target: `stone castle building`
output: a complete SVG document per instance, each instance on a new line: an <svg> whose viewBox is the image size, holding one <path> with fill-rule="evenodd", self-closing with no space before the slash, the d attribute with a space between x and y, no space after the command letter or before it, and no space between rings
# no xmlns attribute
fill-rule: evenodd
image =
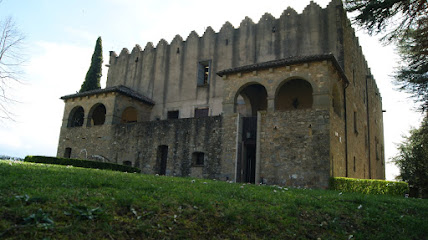
<svg viewBox="0 0 428 240"><path fill-rule="evenodd" d="M227 22L217 33L210 26L201 37L193 32L184 40L178 34L169 44L163 39L155 47L150 42L143 49L136 45L131 52L124 48L119 55L111 51L106 88L64 96L65 108L57 155L63 157L89 159L135 166L140 168L143 173L176 176L187 176L256 183L278 184L292 186L327 187L330 176L385 179L383 123L381 97L353 30L340 0L333 0L325 9L312 2L299 14L290 7L277 19L267 13L256 23L246 17L237 29Z"/></svg>

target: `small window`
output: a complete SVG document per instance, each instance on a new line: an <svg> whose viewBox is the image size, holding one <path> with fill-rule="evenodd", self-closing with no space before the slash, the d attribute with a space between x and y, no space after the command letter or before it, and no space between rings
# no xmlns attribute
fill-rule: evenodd
<svg viewBox="0 0 428 240"><path fill-rule="evenodd" d="M205 86L209 84L210 78L210 68L211 62L210 60L208 61L202 61L198 63L198 74L197 85L200 86Z"/></svg>
<svg viewBox="0 0 428 240"><path fill-rule="evenodd" d="M193 166L204 166L204 153L202 152L194 152L192 155L192 160Z"/></svg>
<svg viewBox="0 0 428 240"><path fill-rule="evenodd" d="M124 160L123 165L128 166L132 166L132 162L130 161L125 161Z"/></svg>
<svg viewBox="0 0 428 240"><path fill-rule="evenodd" d="M64 158L70 158L71 157L71 153L72 149L68 147L65 149L64 156Z"/></svg>
<svg viewBox="0 0 428 240"><path fill-rule="evenodd" d="M196 108L195 111L195 118L202 117L207 117L209 114L209 108Z"/></svg>
<svg viewBox="0 0 428 240"><path fill-rule="evenodd" d="M179 117L179 111L177 110L173 111L168 111L167 115L167 119L178 119Z"/></svg>

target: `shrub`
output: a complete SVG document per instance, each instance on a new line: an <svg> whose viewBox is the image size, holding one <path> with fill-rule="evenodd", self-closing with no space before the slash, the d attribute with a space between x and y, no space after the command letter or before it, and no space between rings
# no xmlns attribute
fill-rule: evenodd
<svg viewBox="0 0 428 240"><path fill-rule="evenodd" d="M139 168L117 164L100 162L85 160L78 159L62 158L42 156L26 156L24 160L25 162L42 163L50 164L65 165L70 165L76 167L90 168L99 169L105 169L117 171L128 172L142 172Z"/></svg>
<svg viewBox="0 0 428 240"><path fill-rule="evenodd" d="M330 189L335 190L349 192L355 192L367 194L377 194L398 195L402 196L409 191L408 184L404 182L397 182L381 180L365 179L359 179L339 177L330 178Z"/></svg>

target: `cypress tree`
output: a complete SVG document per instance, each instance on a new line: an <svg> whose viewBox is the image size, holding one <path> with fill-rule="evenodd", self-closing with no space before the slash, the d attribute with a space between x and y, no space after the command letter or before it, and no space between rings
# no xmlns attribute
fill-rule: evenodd
<svg viewBox="0 0 428 240"><path fill-rule="evenodd" d="M83 92L92 90L99 89L101 88L100 83L100 79L102 75L102 64L103 60L102 53L102 42L101 37L98 37L93 55L92 54L91 64L84 81L79 92Z"/></svg>

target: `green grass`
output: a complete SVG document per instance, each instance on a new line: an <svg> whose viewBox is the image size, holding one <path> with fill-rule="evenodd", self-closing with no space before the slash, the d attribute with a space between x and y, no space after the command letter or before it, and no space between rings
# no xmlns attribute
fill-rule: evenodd
<svg viewBox="0 0 428 240"><path fill-rule="evenodd" d="M425 239L428 235L428 201L419 199L407 199L400 197L356 194L322 190L288 189L271 186L244 185L201 179L178 178L116 172L112 171L18 162L0 161L0 239L177 239L322 239Z"/></svg>

